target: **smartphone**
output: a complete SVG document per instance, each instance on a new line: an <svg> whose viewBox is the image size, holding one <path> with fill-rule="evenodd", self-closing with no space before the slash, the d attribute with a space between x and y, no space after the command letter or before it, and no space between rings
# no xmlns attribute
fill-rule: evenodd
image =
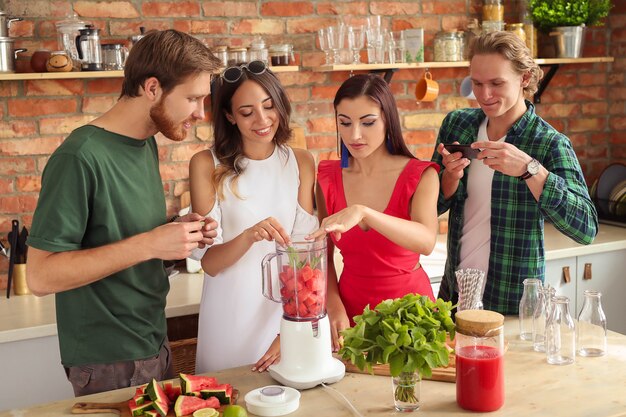
<svg viewBox="0 0 626 417"><path fill-rule="evenodd" d="M470 159L475 159L480 151L480 149L474 149L470 147L470 144L444 144L444 148L451 153L460 152L462 153L462 157Z"/></svg>

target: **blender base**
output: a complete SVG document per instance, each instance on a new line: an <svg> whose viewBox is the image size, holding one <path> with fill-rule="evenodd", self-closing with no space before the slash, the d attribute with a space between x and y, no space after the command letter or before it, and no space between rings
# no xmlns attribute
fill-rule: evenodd
<svg viewBox="0 0 626 417"><path fill-rule="evenodd" d="M298 389L305 389L312 388L322 383L333 383L342 379L345 374L345 365L332 355L330 329L330 324L327 315L317 320L309 321L293 321L283 318L281 322L280 344L281 350L281 358L279 364L271 365L268 369L270 375L277 381L286 386Z"/></svg>
<svg viewBox="0 0 626 417"><path fill-rule="evenodd" d="M269 366L269 372L270 376L282 384L289 387L297 389L307 389L312 388L323 383L328 383L328 384L337 382L343 378L345 374L345 365L340 361L332 357L332 362L329 363L327 369L317 375L293 375L293 371L286 369L281 369L280 364Z"/></svg>

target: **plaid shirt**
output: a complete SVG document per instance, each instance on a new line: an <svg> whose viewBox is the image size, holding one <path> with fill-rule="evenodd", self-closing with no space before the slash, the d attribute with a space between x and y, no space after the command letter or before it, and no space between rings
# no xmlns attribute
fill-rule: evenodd
<svg viewBox="0 0 626 417"><path fill-rule="evenodd" d="M550 172L538 203L534 198L524 181L495 171L491 187L491 231L489 269L483 299L484 308L506 314L517 314L523 290L522 282L526 278L540 278L543 282L545 271L544 242L544 218L552 223L558 230L578 243L590 244L596 236L598 222L597 213L591 199L577 158L568 138L557 131L535 113L533 105L526 100L527 111L509 130L505 140L539 161ZM455 272L459 264L461 235L464 222L464 204L467 197L467 167L456 193L446 201L440 191L437 210L441 214L449 209L449 228L447 241L448 255L439 296L456 301ZM462 144L469 144L476 140L480 124L486 117L480 108L452 111L444 120L438 136L438 143L450 143L457 141ZM440 177L444 169L441 156L435 150L432 160L440 165Z"/></svg>

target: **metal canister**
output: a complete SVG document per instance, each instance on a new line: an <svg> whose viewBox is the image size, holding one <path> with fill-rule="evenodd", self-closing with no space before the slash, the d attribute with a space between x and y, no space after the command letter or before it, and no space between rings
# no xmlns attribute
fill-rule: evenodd
<svg viewBox="0 0 626 417"><path fill-rule="evenodd" d="M0 37L8 37L9 35L9 29L12 22L18 21L22 21L23 19L19 17L11 17L7 15L4 11L0 11Z"/></svg>
<svg viewBox="0 0 626 417"><path fill-rule="evenodd" d="M14 39L10 37L0 37L0 73L15 73L15 62L18 53L27 51L27 49L23 48L14 49Z"/></svg>

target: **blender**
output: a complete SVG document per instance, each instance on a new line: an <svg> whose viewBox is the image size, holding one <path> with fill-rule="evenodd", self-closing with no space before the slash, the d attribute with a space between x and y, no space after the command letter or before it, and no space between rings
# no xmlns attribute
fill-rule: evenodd
<svg viewBox="0 0 626 417"><path fill-rule="evenodd" d="M66 20L60 21L56 23L56 27L58 38L58 46L59 50L66 51L70 58L75 62L79 62L79 55L76 46L76 37L80 34L79 30L87 28L86 23L78 18L75 13L67 16Z"/></svg>
<svg viewBox="0 0 626 417"><path fill-rule="evenodd" d="M326 241L307 241L295 239L289 247L283 247L277 244L276 252L266 255L262 262L263 286L263 295L272 301L282 303L283 313L280 329L280 338L281 358L278 364L271 365L268 369L271 376L284 385L298 389L312 388L322 383L333 383L342 379L345 373L345 364L332 356L330 325L326 312L327 248Z"/></svg>

